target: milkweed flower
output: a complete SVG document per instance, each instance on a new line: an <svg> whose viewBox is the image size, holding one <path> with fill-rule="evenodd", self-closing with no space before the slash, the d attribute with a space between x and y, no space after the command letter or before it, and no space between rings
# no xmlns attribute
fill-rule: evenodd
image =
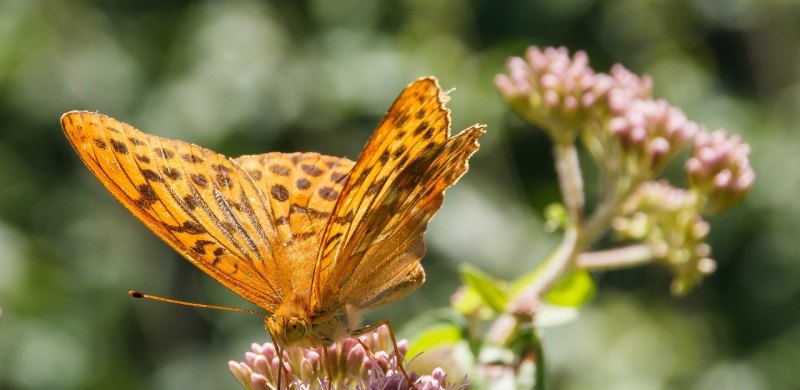
<svg viewBox="0 0 800 390"><path fill-rule="evenodd" d="M356 338L349 338L325 348L286 348L283 361L285 369L282 380L282 386L291 389L360 389L367 390L398 389L402 390L410 389L408 382L399 370L396 356L392 351L391 339L388 330L382 327L371 333L359 336L360 341L369 348L368 353ZM267 342L263 344L253 344L250 351L246 352L244 362L229 361L229 368L234 376L245 389L254 390L277 389L279 359L274 343ZM418 389L432 390L456 388L446 381L446 373L438 367L431 375L420 376L413 372L407 373ZM398 344L399 353L404 356L408 348L406 340L400 340ZM328 362L323 364L322 353Z"/></svg>
<svg viewBox="0 0 800 390"><path fill-rule="evenodd" d="M694 192L672 187L665 181L649 181L639 186L623 204L621 216L615 219L613 227L617 234L623 238L643 241L649 244L654 258L669 267L674 275L671 290L673 294L682 295L688 292L708 275L716 271L716 262L710 258L711 248L706 242L711 226L699 215L699 200Z"/></svg>
<svg viewBox="0 0 800 390"><path fill-rule="evenodd" d="M755 174L749 162L750 147L736 135L729 136L725 130L719 130L712 132L702 132L695 137L692 155L685 164L685 168L691 188L706 196L706 211L713 213L718 212L740 201L752 187L755 181Z"/></svg>

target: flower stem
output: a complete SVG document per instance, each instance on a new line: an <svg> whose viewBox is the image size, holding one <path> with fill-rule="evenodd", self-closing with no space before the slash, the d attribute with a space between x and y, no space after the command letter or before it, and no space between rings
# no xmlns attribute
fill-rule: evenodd
<svg viewBox="0 0 800 390"><path fill-rule="evenodd" d="M606 232L610 225L611 219L616 215L621 202L620 202L618 197L614 195L604 198L587 220L585 227L585 233L588 242L593 242Z"/></svg>
<svg viewBox="0 0 800 390"><path fill-rule="evenodd" d="M598 239L609 229L612 219L619 214L622 204L637 187L640 181L627 178L617 177L616 183L609 183L609 185L613 185L617 188L604 188L604 195L597 207L587 219L584 229L587 245L590 245Z"/></svg>
<svg viewBox="0 0 800 390"><path fill-rule="evenodd" d="M565 230L562 242L553 254L539 267L540 271L535 280L515 298L510 307L512 311L529 307L531 302L538 301L539 297L557 282L566 271L573 266L574 260L577 254L584 249L583 226L584 193L582 175L575 142L557 142L554 147L555 164L564 203L570 217L569 223Z"/></svg>
<svg viewBox="0 0 800 390"><path fill-rule="evenodd" d="M649 263L654 258L652 250L649 245L641 244L599 251L589 252L585 252L578 255L575 262L577 267L592 270L603 270L610 269L627 268Z"/></svg>
<svg viewBox="0 0 800 390"><path fill-rule="evenodd" d="M529 302L537 301L541 295L558 282L559 278L573 265L575 257L580 250L578 229L571 226L565 230L562 242L552 255L548 257L546 261L539 266L539 272L535 280L524 290L517 297L512 304L512 308L517 307L521 304L527 307Z"/></svg>
<svg viewBox="0 0 800 390"><path fill-rule="evenodd" d="M571 221L574 226L580 226L582 222L584 203L584 196L583 181L575 142L557 142L554 148L554 152L556 161L555 165L564 202L571 218Z"/></svg>

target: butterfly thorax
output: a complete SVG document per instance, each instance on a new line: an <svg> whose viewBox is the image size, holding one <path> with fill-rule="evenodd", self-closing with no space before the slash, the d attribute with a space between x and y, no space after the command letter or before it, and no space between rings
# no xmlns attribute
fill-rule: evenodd
<svg viewBox="0 0 800 390"><path fill-rule="evenodd" d="M360 311L351 307L338 305L322 309L309 309L307 292L283 299L282 303L272 315L265 317L265 325L275 342L283 346L317 347L323 345L329 345L348 336L360 321Z"/></svg>

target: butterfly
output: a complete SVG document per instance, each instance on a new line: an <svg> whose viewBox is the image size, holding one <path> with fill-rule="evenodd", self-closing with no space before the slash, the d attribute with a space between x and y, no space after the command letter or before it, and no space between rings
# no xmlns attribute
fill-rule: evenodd
<svg viewBox="0 0 800 390"><path fill-rule="evenodd" d="M456 182L468 169L468 160L479 147L477 139L485 133L484 125L476 125L450 137L450 111L444 105L450 96L442 92L435 77L423 77L408 85L399 95L355 161L314 153L270 153L229 158L197 145L147 134L103 114L74 110L61 116L62 129L78 154L94 175L129 211L181 255L218 282L266 311L265 327L278 346L322 347L351 335L360 334L376 326L358 328L361 311L401 299L423 283L426 275L420 263L426 248L422 239L428 223L442 204L445 190Z"/></svg>

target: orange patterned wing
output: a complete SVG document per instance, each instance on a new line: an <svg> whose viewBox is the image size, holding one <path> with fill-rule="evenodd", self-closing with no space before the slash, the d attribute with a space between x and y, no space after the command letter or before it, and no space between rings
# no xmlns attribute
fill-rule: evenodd
<svg viewBox="0 0 800 390"><path fill-rule="evenodd" d="M351 160L312 153L268 153L260 155L238 157L233 161L252 177L258 188L262 188L267 201L265 205L272 217L279 245L273 247L281 291L295 293L309 291L312 278L312 273L320 243L320 238L353 164Z"/></svg>
<svg viewBox="0 0 800 390"><path fill-rule="evenodd" d="M264 193L264 178L268 175L257 169L243 170L232 160L212 151L185 142L148 135L127 124L97 113L73 111L63 115L61 121L66 135L86 165L115 197L150 229L188 260L237 294L270 311L276 309L285 290L275 276L280 274L276 248L283 244L273 209Z"/></svg>
<svg viewBox="0 0 800 390"><path fill-rule="evenodd" d="M401 93L368 142L352 170L325 229L314 272L312 307L325 308L334 300L362 308L375 306L398 298L417 286L425 279L419 261L425 251L422 236L429 220L441 205L444 191L466 172L468 158L478 149L477 138L484 134L483 126L477 124L454 137L449 138L450 112L443 106L448 97L442 93L435 78L419 78Z"/></svg>

